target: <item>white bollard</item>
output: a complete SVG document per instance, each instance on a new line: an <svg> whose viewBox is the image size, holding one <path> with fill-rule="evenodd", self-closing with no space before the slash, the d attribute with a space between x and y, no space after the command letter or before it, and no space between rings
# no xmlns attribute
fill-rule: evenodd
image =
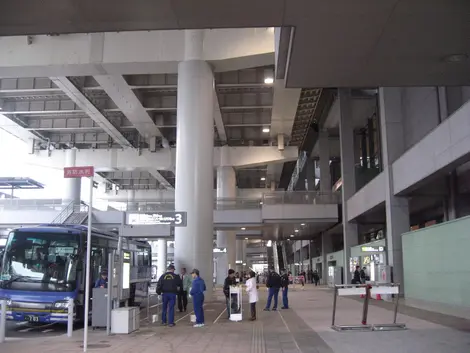
<svg viewBox="0 0 470 353"><path fill-rule="evenodd" d="M68 302L67 323L67 337L72 337L73 331L73 317L74 305L74 301L73 299L69 299Z"/></svg>
<svg viewBox="0 0 470 353"><path fill-rule="evenodd" d="M0 302L1 309L0 312L0 343L6 342L5 341L6 333L5 335L6 327L6 316L7 300L3 299Z"/></svg>

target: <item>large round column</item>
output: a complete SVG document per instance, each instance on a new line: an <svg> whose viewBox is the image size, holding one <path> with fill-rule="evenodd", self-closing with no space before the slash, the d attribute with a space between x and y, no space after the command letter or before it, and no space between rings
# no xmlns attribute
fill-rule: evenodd
<svg viewBox="0 0 470 353"><path fill-rule="evenodd" d="M217 233L217 248L226 248L226 253L219 255L218 261L216 284L223 284L228 272L230 268L235 268L236 260L236 232L234 231L219 230ZM217 196L219 207L230 207L237 195L235 170L229 166L224 166L217 169Z"/></svg>
<svg viewBox="0 0 470 353"><path fill-rule="evenodd" d="M237 272L241 272L244 268L243 263L246 263L246 240L242 239L237 239L236 242L236 263L237 261L236 270Z"/></svg>
<svg viewBox="0 0 470 353"><path fill-rule="evenodd" d="M64 178L64 187L63 196L62 200L63 204L68 204L73 201L74 203L79 204L81 200L81 178ZM72 148L65 150L65 163L64 167L76 167L76 154L77 150Z"/></svg>
<svg viewBox="0 0 470 353"><path fill-rule="evenodd" d="M167 243L166 239L158 239L157 244L157 278L160 278L161 275L165 273L167 265Z"/></svg>
<svg viewBox="0 0 470 353"><path fill-rule="evenodd" d="M195 30L185 31L185 55L186 61L180 62L178 68L176 173L175 210L187 212L187 227L175 227L175 264L178 270L182 267L186 267L190 272L192 268L198 268L201 275L206 281L208 291L212 290L213 264L213 154L214 126L213 118L214 114L214 80L212 71L208 63L202 60L203 36L203 31Z"/></svg>

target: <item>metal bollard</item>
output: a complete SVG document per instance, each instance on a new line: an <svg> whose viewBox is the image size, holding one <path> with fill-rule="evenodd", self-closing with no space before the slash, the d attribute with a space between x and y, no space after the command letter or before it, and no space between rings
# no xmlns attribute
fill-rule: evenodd
<svg viewBox="0 0 470 353"><path fill-rule="evenodd" d="M371 287L370 285L366 285L366 293L363 308L363 312L361 324L363 325L367 325L367 320L369 303Z"/></svg>
<svg viewBox="0 0 470 353"><path fill-rule="evenodd" d="M6 332L5 334L6 328L6 318L7 300L3 299L1 301L0 299L0 304L1 308L0 313L0 343L1 343L5 342L6 338Z"/></svg>
<svg viewBox="0 0 470 353"><path fill-rule="evenodd" d="M72 337L73 331L73 320L74 304L74 300L70 298L68 301L68 307L67 305L68 310L67 315L67 337Z"/></svg>
<svg viewBox="0 0 470 353"><path fill-rule="evenodd" d="M148 292L147 301L147 322L149 323L151 322L150 315L150 292Z"/></svg>

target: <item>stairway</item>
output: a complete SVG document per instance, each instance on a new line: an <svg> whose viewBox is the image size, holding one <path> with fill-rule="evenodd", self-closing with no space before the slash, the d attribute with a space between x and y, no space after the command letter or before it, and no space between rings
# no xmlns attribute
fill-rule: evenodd
<svg viewBox="0 0 470 353"><path fill-rule="evenodd" d="M51 223L56 224L75 224L79 225L84 223L88 217L88 207L85 203L77 204L71 203L63 209L60 213Z"/></svg>
<svg viewBox="0 0 470 353"><path fill-rule="evenodd" d="M65 224L75 224L79 225L84 223L87 220L88 216L88 212L75 211L62 223Z"/></svg>

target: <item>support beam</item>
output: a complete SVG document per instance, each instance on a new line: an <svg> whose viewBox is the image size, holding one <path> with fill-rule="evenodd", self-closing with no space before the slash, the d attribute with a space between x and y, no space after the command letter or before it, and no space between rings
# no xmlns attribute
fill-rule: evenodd
<svg viewBox="0 0 470 353"><path fill-rule="evenodd" d="M153 31L109 32L97 36L93 34L79 34L55 36L41 35L35 36L34 45L29 45L23 37L2 37L2 55L0 59L0 77L86 76L161 73L177 73L178 63L185 60L182 48L184 44L184 31L179 30ZM263 28L239 28L235 29L205 29L204 60L209 63L215 72L230 71L274 64L274 33Z"/></svg>
<svg viewBox="0 0 470 353"><path fill-rule="evenodd" d="M154 169L149 169L149 173L162 185L167 189L174 190L173 186L168 182L168 181L158 170Z"/></svg>
<svg viewBox="0 0 470 353"><path fill-rule="evenodd" d="M58 87L73 101L93 120L112 138L124 148L132 147L128 140L124 137L118 129L111 124L108 120L101 112L72 82L69 78L63 76L59 77L51 77L51 79L57 87Z"/></svg>
<svg viewBox="0 0 470 353"><path fill-rule="evenodd" d="M160 131L151 118L142 104L128 84L122 75L97 75L94 78L116 105L139 132L142 137L147 141L149 137L162 136Z"/></svg>
<svg viewBox="0 0 470 353"><path fill-rule="evenodd" d="M148 150L139 151L132 149L108 149L110 150L99 149L95 150L85 149L83 150L77 150L77 165L93 164L99 172L122 170L136 170L140 169L147 170L151 167L156 170L171 170L175 167L176 153L175 149L163 149L157 152L151 152ZM286 147L284 151L279 151L276 146L225 147L214 147L213 167L226 166L231 166L235 168L244 168L270 164L281 163L297 159L298 150L296 146ZM33 164L48 167L55 167L62 168L64 164L64 150L56 150L50 151L40 150L29 156L29 161Z"/></svg>
<svg viewBox="0 0 470 353"><path fill-rule="evenodd" d="M217 131L219 138L224 146L227 142L227 137L224 124L222 117L220 108L216 91L214 88L214 120Z"/></svg>

